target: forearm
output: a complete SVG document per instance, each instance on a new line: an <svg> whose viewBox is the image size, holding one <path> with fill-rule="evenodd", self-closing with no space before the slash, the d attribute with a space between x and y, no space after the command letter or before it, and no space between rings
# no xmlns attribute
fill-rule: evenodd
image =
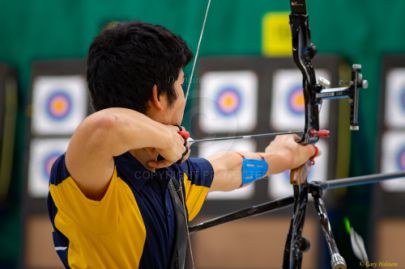
<svg viewBox="0 0 405 269"><path fill-rule="evenodd" d="M293 161L294 156L288 151L277 151L279 152L263 153L259 153L263 158L266 162L268 165L268 170L266 174L266 176L270 176L272 174L277 174L282 172L291 168Z"/></svg>
<svg viewBox="0 0 405 269"><path fill-rule="evenodd" d="M242 174L241 170L242 166L242 158L238 153L234 152L222 152L211 156L207 158L211 164L213 168L214 172L214 176L210 191L230 191L236 189L241 186L241 178Z"/></svg>
<svg viewBox="0 0 405 269"><path fill-rule="evenodd" d="M129 150L149 147L158 148L164 148L168 142L165 138L166 131L164 125L153 120L143 114L130 109L118 108L110 108L95 113L91 116L89 118L88 128L93 130L91 133L99 134L94 136L95 143L101 145L104 149L108 149L111 156L117 156Z"/></svg>
<svg viewBox="0 0 405 269"><path fill-rule="evenodd" d="M219 153L207 158L213 166L214 172L214 179L210 191L230 191L239 188L242 184L242 170L243 158L254 159L261 160L259 159L264 159L268 165L268 169L265 176L269 176L271 174L276 174L288 169L291 165L291 154L285 151L280 151L273 153L265 153L245 152L241 153L235 152L229 152Z"/></svg>
<svg viewBox="0 0 405 269"><path fill-rule="evenodd" d="M306 161L312 157L316 157L317 152L313 145L302 145L298 143L299 139L298 135L284 135L282 136L277 136L266 148L264 153L245 152L241 154L236 152L230 152L218 154L208 158L214 169L214 178L212 186L210 190L213 191L219 190L226 191L232 190L261 178L287 170L297 168L303 165ZM245 160L244 159L254 159L258 160L262 159L265 161Z"/></svg>

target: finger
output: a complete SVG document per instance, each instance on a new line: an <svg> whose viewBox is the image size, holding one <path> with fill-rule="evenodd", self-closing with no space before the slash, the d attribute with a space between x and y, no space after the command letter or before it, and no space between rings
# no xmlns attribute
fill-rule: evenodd
<svg viewBox="0 0 405 269"><path fill-rule="evenodd" d="M306 163L292 170L291 169L290 178L290 183L294 185L299 185L303 183L305 183L306 180L309 172L309 167Z"/></svg>
<svg viewBox="0 0 405 269"><path fill-rule="evenodd" d="M187 140L190 136L189 132L185 130L180 130L182 131L178 131L178 134L185 140Z"/></svg>
<svg viewBox="0 0 405 269"><path fill-rule="evenodd" d="M188 152L183 159L183 162L187 160L190 156L191 152L191 150L188 150Z"/></svg>
<svg viewBox="0 0 405 269"><path fill-rule="evenodd" d="M189 147L187 147L187 141L185 141L184 145L185 149L181 157L178 162L179 164L183 163L186 159L186 157L189 153Z"/></svg>
<svg viewBox="0 0 405 269"><path fill-rule="evenodd" d="M305 150L305 154L310 157L314 157L315 153L316 155L318 151L319 153L319 148L317 151L317 147L312 144L308 144L306 145L302 145L302 146Z"/></svg>
<svg viewBox="0 0 405 269"><path fill-rule="evenodd" d="M311 144L312 147L311 152L312 156L311 154L312 157L310 158L315 158L321 155L321 151L320 151L319 147L315 146L316 145Z"/></svg>
<svg viewBox="0 0 405 269"><path fill-rule="evenodd" d="M187 159L190 154L191 150L191 144L189 140L186 140L184 144L185 147L188 151L186 155L188 157L184 158Z"/></svg>
<svg viewBox="0 0 405 269"><path fill-rule="evenodd" d="M176 132L180 131L179 127L175 125L167 125L168 129L169 127L171 131L172 130Z"/></svg>
<svg viewBox="0 0 405 269"><path fill-rule="evenodd" d="M280 139L291 140L289 141L294 140L295 142L299 142L301 141L301 137L296 134L283 134L285 135L280 135L276 136L276 138Z"/></svg>
<svg viewBox="0 0 405 269"><path fill-rule="evenodd" d="M186 139L190 138L190 134L184 127L179 125L174 125L178 128L178 132L177 132L184 140L188 140Z"/></svg>
<svg viewBox="0 0 405 269"><path fill-rule="evenodd" d="M320 151L319 148L312 144L307 146L312 146L312 149L310 151L312 155L311 154L309 160L313 166L314 163L315 165L315 158L319 156L320 155Z"/></svg>
<svg viewBox="0 0 405 269"><path fill-rule="evenodd" d="M172 150L176 151L180 151L180 157L182 152L182 147L183 149L185 142L186 144L186 140L179 135L178 135L173 142L172 146Z"/></svg>
<svg viewBox="0 0 405 269"><path fill-rule="evenodd" d="M183 158L183 162L187 160L189 157L191 153L191 151L189 143L187 143L187 153L186 154Z"/></svg>
<svg viewBox="0 0 405 269"><path fill-rule="evenodd" d="M294 140L297 142L301 141L301 137L299 135L295 134L293 134Z"/></svg>

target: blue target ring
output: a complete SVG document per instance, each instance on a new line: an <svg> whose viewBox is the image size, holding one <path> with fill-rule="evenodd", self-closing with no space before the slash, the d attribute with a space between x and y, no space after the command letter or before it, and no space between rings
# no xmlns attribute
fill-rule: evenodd
<svg viewBox="0 0 405 269"><path fill-rule="evenodd" d="M302 86L298 85L293 87L288 91L287 95L287 99L286 99L288 111L295 115L299 116L304 114L305 110L305 105L304 100Z"/></svg>
<svg viewBox="0 0 405 269"><path fill-rule="evenodd" d="M283 180L284 182L289 184L290 182L290 171L285 171L281 174L283 175Z"/></svg>
<svg viewBox="0 0 405 269"><path fill-rule="evenodd" d="M242 105L242 99L240 91L235 87L233 86L226 86L219 90L216 97L215 108L218 113L224 116L231 116L236 114L239 112Z"/></svg>
<svg viewBox="0 0 405 269"><path fill-rule="evenodd" d="M405 146L402 146L402 147L398 152L396 156L396 160L397 166L399 169L399 170L404 171L405 169Z"/></svg>
<svg viewBox="0 0 405 269"><path fill-rule="evenodd" d="M48 182L50 176L51 170L52 167L57 158L63 153L59 151L52 151L47 154L43 160L42 165L42 171L43 179L47 181L45 182Z"/></svg>
<svg viewBox="0 0 405 269"><path fill-rule="evenodd" d="M72 99L68 93L67 94L65 90L61 89L55 92L47 98L46 105L46 112L47 116L53 120L59 121L65 119L71 114L72 110L73 102L72 104Z"/></svg>
<svg viewBox="0 0 405 269"><path fill-rule="evenodd" d="M402 112L404 112L405 114L405 86L404 86L401 91L400 96L400 106L402 110Z"/></svg>

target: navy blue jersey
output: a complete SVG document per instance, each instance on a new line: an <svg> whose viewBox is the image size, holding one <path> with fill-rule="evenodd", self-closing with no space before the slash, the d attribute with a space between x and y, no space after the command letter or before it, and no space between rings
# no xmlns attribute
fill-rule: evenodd
<svg viewBox="0 0 405 269"><path fill-rule="evenodd" d="M168 188L169 179L182 180L185 193L186 207L189 221L193 219L200 211L213 179L213 168L207 160L200 158L191 158L180 165L175 164L170 167L152 172L146 169L128 152L115 158L115 167L110 183L104 196L100 201L88 199L81 191L74 180L66 169L64 154L53 165L50 181L50 192L48 202L49 215L54 229L53 233L55 248L65 266L71 268L168 268L173 253L176 233L176 218L170 194Z"/></svg>

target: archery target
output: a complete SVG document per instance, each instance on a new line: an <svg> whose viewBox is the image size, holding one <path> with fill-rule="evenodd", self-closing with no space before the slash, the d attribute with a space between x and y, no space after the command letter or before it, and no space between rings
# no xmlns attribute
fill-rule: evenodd
<svg viewBox="0 0 405 269"><path fill-rule="evenodd" d="M405 171L405 132L395 131L391 131L384 134L382 141L382 152L381 167L382 173L387 173L394 172ZM392 192L405 192L405 178L401 178L399 179L384 181L381 184L384 190Z"/></svg>
<svg viewBox="0 0 405 269"><path fill-rule="evenodd" d="M241 99L242 97L240 91L235 87L231 85L223 87L221 90L219 90L215 99L218 101L215 104L216 112L226 117L227 116L231 116L238 113L241 107L242 100Z"/></svg>
<svg viewBox="0 0 405 269"><path fill-rule="evenodd" d="M35 79L33 86L33 107L32 130L34 134L43 135L70 135L80 123L87 115L87 97L86 82L82 76L42 76Z"/></svg>
<svg viewBox="0 0 405 269"><path fill-rule="evenodd" d="M200 105L200 112L199 123L202 131L207 133L228 132L248 132L253 130L256 126L258 79L255 73L251 71L217 71L205 73L201 78Z"/></svg>
<svg viewBox="0 0 405 269"><path fill-rule="evenodd" d="M234 140L232 141L204 142L199 145L199 157L206 158L212 155L220 152L231 151L254 152L256 148L255 142L251 140ZM209 193L206 199L218 199L222 200L231 199L248 199L254 196L254 183L247 186L230 192L222 192L218 191Z"/></svg>
<svg viewBox="0 0 405 269"><path fill-rule="evenodd" d="M31 149L29 163L28 196L36 198L43 198L47 197L48 193L48 188L50 172L53 164L56 159L66 151L68 145L69 139L33 139L31 142Z"/></svg>
<svg viewBox="0 0 405 269"><path fill-rule="evenodd" d="M285 171L279 174L271 175L269 178L269 194L272 199L276 199L291 195L293 195L293 189L290 183L290 171ZM328 156L329 156L327 143L323 141L319 141L316 146L321 150L321 155L315 159L315 165L311 167L308 177L308 181L326 181L327 179L328 171L327 167L328 163Z"/></svg>
<svg viewBox="0 0 405 269"><path fill-rule="evenodd" d="M386 84L385 113L385 121L388 126L392 128L405 128L405 68L395 68L388 72L386 79Z"/></svg>
<svg viewBox="0 0 405 269"><path fill-rule="evenodd" d="M272 108L271 110L270 121L271 126L278 130L304 129L305 113L305 104L302 87L302 73L298 70L285 69L276 71L273 76L273 86L271 100ZM320 124L321 128L327 128L327 121L329 113L329 102L324 101L321 108L320 119ZM330 80L330 74L325 70L315 70L319 76Z"/></svg>

